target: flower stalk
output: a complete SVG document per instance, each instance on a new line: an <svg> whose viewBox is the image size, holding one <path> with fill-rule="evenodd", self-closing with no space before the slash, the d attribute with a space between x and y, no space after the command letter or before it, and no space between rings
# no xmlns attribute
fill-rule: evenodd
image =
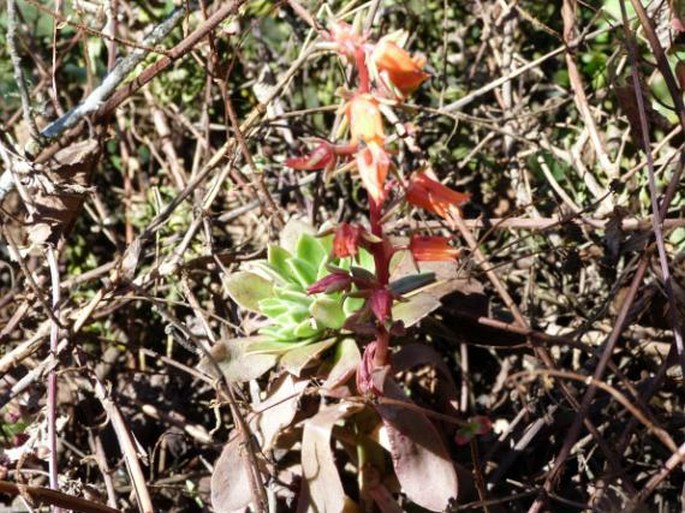
<svg viewBox="0 0 685 513"><path fill-rule="evenodd" d="M288 159L285 164L292 168L305 171L331 170L340 164L346 168L356 169L362 186L367 192L369 210L368 227L343 223L335 230L332 258L357 257L360 246L372 254L375 266L373 276L355 276L354 269L350 274L335 270L307 289L309 294L318 294L333 290L364 299L364 305L347 319L345 327L363 337L373 336L366 344L357 375L357 388L361 394L382 394L373 383L374 370L390 365L392 336L402 331L402 326L393 319L392 308L397 298L390 290L390 260L397 251L410 251L416 263L431 260L456 261L458 250L450 246L448 237L413 235L409 245L394 246L384 228L384 208L389 197L394 196L410 206L417 206L443 217L460 215L460 208L468 199L468 195L453 190L419 170L407 179L398 173L386 148L387 139L380 105L401 105L430 75L423 70L425 59L410 55L396 42L385 37L374 43L345 22L333 21L324 37L341 57L355 67L356 87L344 95L349 99L342 110L348 122L350 135L348 142L337 143L319 140L309 155ZM387 182L392 176L392 186Z"/></svg>

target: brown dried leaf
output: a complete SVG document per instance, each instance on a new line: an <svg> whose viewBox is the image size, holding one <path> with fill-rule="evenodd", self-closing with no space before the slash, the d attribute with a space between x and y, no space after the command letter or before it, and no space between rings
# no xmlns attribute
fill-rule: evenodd
<svg viewBox="0 0 685 513"><path fill-rule="evenodd" d="M28 197L23 197L29 214L32 227L28 230L29 241L35 245L47 242L57 242L60 236L69 232L80 212L83 201L90 185L92 172L98 160L100 151L98 142L94 138L71 145L58 151L44 166L42 170L36 172L22 189Z"/></svg>

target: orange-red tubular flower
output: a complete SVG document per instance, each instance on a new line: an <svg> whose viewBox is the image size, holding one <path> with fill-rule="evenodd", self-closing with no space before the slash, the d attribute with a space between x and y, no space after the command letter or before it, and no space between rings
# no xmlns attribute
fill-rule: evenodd
<svg viewBox="0 0 685 513"><path fill-rule="evenodd" d="M470 200L469 194L458 192L453 190L437 181L430 178L423 172L418 172L411 177L409 185L406 192L406 200L412 205L421 207L442 217L449 220L452 215L460 215L460 207Z"/></svg>
<svg viewBox="0 0 685 513"><path fill-rule="evenodd" d="M332 147L332 145L326 142L321 142L310 154L300 157L296 157L290 158L285 161L285 165L293 169L309 171L325 169L329 165L335 160L335 153Z"/></svg>
<svg viewBox="0 0 685 513"><path fill-rule="evenodd" d="M459 254L459 250L450 246L448 238L439 236L425 236L413 235L410 240L409 249L413 257L416 262L427 261L455 261Z"/></svg>
<svg viewBox="0 0 685 513"><path fill-rule="evenodd" d="M422 70L425 63L425 59L411 55L392 41L388 40L380 40L373 51L372 57L377 69L382 73L386 74L389 80L402 94L406 96L414 92L430 75Z"/></svg>
<svg viewBox="0 0 685 513"><path fill-rule="evenodd" d="M345 113L348 119L350 127L352 143L354 144L360 141L369 143L374 141L380 144L385 137L382 118L378 103L370 94L357 94L345 105Z"/></svg>
<svg viewBox="0 0 685 513"><path fill-rule="evenodd" d="M384 187L390 166L390 159L383 147L373 141L369 145L358 152L356 161L361 180L369 195L379 204L385 199L385 192Z"/></svg>

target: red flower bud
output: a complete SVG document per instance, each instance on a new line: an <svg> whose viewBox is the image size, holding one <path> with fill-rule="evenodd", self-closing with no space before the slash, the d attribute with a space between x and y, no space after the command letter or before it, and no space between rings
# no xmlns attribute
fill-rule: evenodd
<svg viewBox="0 0 685 513"><path fill-rule="evenodd" d="M339 271L333 271L333 272L310 286L307 290L307 294L328 293L337 292L350 289L352 281L351 277L347 272Z"/></svg>

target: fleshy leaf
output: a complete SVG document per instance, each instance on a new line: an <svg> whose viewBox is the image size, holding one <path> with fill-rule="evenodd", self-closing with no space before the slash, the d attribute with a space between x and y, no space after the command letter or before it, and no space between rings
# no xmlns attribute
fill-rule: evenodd
<svg viewBox="0 0 685 513"><path fill-rule="evenodd" d="M382 419L387 432L394 469L403 491L411 501L431 511L444 511L456 497L458 492L458 483L456 471L447 451L440 439L440 435L432 423L423 413L405 408L396 403L379 403L374 406ZM383 391L385 396L396 401L409 402L401 387L388 375L383 383Z"/></svg>
<svg viewBox="0 0 685 513"><path fill-rule="evenodd" d="M430 272L428 273L422 273L405 276L390 283L389 287L392 293L396 295L404 295L435 282L436 278L434 273Z"/></svg>
<svg viewBox="0 0 685 513"><path fill-rule="evenodd" d="M276 296L281 299L286 300L293 303L305 305L307 309L313 299L304 292L300 290L294 290L287 288L278 287L274 287L274 291Z"/></svg>
<svg viewBox="0 0 685 513"><path fill-rule="evenodd" d="M324 297L317 298L310 306L309 311L316 321L319 326L336 330L338 330L342 328L346 318L342 308L341 302L330 297L322 296Z"/></svg>
<svg viewBox="0 0 685 513"><path fill-rule="evenodd" d="M250 346L245 352L249 354L257 354L270 353L275 354L284 353L298 347L303 346L312 342L309 338L304 340L287 341L277 340L263 340L250 345Z"/></svg>
<svg viewBox="0 0 685 513"><path fill-rule="evenodd" d="M259 301L258 305L260 313L268 317L273 318L288 312L290 304L277 298L270 297Z"/></svg>
<svg viewBox="0 0 685 513"><path fill-rule="evenodd" d="M326 259L328 255L321 243L320 239L308 234L302 234L297 243L296 256L313 266Z"/></svg>
<svg viewBox="0 0 685 513"><path fill-rule="evenodd" d="M363 248L361 248L358 255L359 259L359 266L363 267L373 273L375 272L375 262L372 253Z"/></svg>
<svg viewBox="0 0 685 513"><path fill-rule="evenodd" d="M299 258L293 257L286 261L290 273L304 289L316 281L317 269L306 261Z"/></svg>
<svg viewBox="0 0 685 513"><path fill-rule="evenodd" d="M222 373L229 382L244 382L258 378L276 364L277 358L275 354L249 353L250 346L263 341L261 337L247 337L235 339L219 340L211 349L211 355ZM218 379L216 368L207 358L203 358L198 366L198 369Z"/></svg>
<svg viewBox="0 0 685 513"><path fill-rule="evenodd" d="M333 235L327 235L322 237L318 237L317 239L320 243L325 254L326 258L331 254L333 247L333 239L334 239Z"/></svg>
<svg viewBox="0 0 685 513"><path fill-rule="evenodd" d="M280 365L289 373L299 376L303 369L307 367L314 359L318 358L320 354L329 349L336 342L336 338L330 338L319 342L299 346L293 346L293 349L284 354L280 361Z"/></svg>
<svg viewBox="0 0 685 513"><path fill-rule="evenodd" d="M211 481L211 500L214 511L229 512L240 511L247 507L252 500L252 496L247 464L245 460L245 450L243 442L238 436L234 436L224 447L221 454L215 463Z"/></svg>
<svg viewBox="0 0 685 513"><path fill-rule="evenodd" d="M330 369L327 373L327 378L321 388L331 391L347 382L355 373L358 366L361 360L361 355L355 339L345 338L336 345L335 351L330 363Z"/></svg>
<svg viewBox="0 0 685 513"><path fill-rule="evenodd" d="M273 295L273 289L272 285L269 281L258 275L247 271L242 271L229 275L224 281L224 286L229 295L240 307L253 312L259 312L258 302Z"/></svg>
<svg viewBox="0 0 685 513"><path fill-rule="evenodd" d="M302 321L294 328L293 332L297 338L304 338L311 337L317 334L319 330L312 326L312 320L309 318L307 318Z"/></svg>
<svg viewBox="0 0 685 513"><path fill-rule="evenodd" d="M275 271L284 278L288 279L292 278L287 262L292 256L287 250L279 246L272 245L268 247L267 254L267 261Z"/></svg>
<svg viewBox="0 0 685 513"><path fill-rule="evenodd" d="M343 304L343 311L346 317L347 317L361 309L364 304L365 300L363 298L359 298L347 297Z"/></svg>
<svg viewBox="0 0 685 513"><path fill-rule="evenodd" d="M303 234L315 235L315 230L311 225L299 219L290 219L286 224L286 225L281 232L279 239L281 247L292 254L296 254L296 250L298 241Z"/></svg>
<svg viewBox="0 0 685 513"><path fill-rule="evenodd" d="M302 441L302 464L303 474L308 486L310 507L311 510L322 512L342 512L345 501L345 495L330 443L331 433L334 425L340 420L354 413L360 407L342 403L329 407L322 407L320 411L305 423Z"/></svg>

